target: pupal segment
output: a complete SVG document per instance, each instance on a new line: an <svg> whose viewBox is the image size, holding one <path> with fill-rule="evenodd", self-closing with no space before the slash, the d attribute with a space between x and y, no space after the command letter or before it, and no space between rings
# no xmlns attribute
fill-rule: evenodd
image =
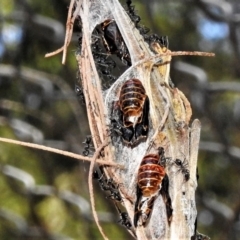
<svg viewBox="0 0 240 240"><path fill-rule="evenodd" d="M164 150L161 146L158 150L158 154L148 154L143 158L139 168L137 182L137 199L135 205L134 226L136 227L139 225L147 226L146 225L148 222L153 208L154 202L158 195L161 194L166 205L166 210L169 222L171 221L172 211L171 200L168 191L168 177L165 171L166 161L164 154Z"/></svg>
<svg viewBox="0 0 240 240"><path fill-rule="evenodd" d="M117 109L117 115L118 120L112 120L114 130L120 135L125 143L132 145L138 143L142 139L147 137L149 120L148 121L149 105L149 100L144 88L140 80L136 79L131 79L126 81L123 85L121 89Z"/></svg>

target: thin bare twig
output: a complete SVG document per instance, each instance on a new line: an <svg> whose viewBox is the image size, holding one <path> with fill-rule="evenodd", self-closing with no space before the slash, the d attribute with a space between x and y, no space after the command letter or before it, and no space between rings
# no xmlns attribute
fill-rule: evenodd
<svg viewBox="0 0 240 240"><path fill-rule="evenodd" d="M90 199L92 210L93 216L99 230L105 240L108 240L107 236L105 235L101 226L99 222L99 220L96 212L95 205L94 195L93 190L93 186L92 177L94 165L98 158L100 153L105 146L107 146L108 142L107 138L98 149L96 149L95 153L92 159L89 170L88 181L89 189Z"/></svg>
<svg viewBox="0 0 240 240"><path fill-rule="evenodd" d="M88 157L77 154L75 154L71 152L65 151L58 149L45 146L37 144L25 142L0 137L0 141L3 142L19 145L31 148L39 149L42 150L59 154L76 159L81 160L93 162L91 161L95 158L92 158ZM96 162L103 165L108 165L122 169L124 168L120 165L116 163L102 160L96 160Z"/></svg>
<svg viewBox="0 0 240 240"><path fill-rule="evenodd" d="M147 62L154 60L155 60L157 64L157 62L160 61L161 64L165 64L163 63L165 62L161 63L161 57L166 56L192 56L209 57L215 57L215 54L210 52L204 52L194 51L190 52L186 51L175 51L173 52L169 52L157 54L153 56L149 57L137 62L137 63L133 65L134 67L139 66Z"/></svg>
<svg viewBox="0 0 240 240"><path fill-rule="evenodd" d="M74 6L75 0L71 0L68 12L68 15L66 25L66 32L64 44L61 48L58 49L53 52L46 54L45 55L46 58L49 57L53 56L63 51L62 64L65 64L67 51L67 47L69 46L71 39L73 30L73 26L81 5L80 3L77 4L76 9L73 14L72 11Z"/></svg>

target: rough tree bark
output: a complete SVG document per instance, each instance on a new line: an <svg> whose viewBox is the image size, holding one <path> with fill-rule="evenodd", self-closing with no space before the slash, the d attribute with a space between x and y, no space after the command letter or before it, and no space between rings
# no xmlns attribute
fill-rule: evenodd
<svg viewBox="0 0 240 240"><path fill-rule="evenodd" d="M134 206L136 199L136 182L139 165L143 157L148 153L156 153L157 147L164 147L165 155L168 159L166 169L169 179L169 191L172 203L173 213L171 224L168 224L165 204L160 194L155 201L151 217L147 226L132 227L129 231L138 239L190 239L195 233L195 222L197 213L195 202L195 192L197 185L196 173L198 149L200 134L200 124L198 120L194 120L189 127L192 112L190 104L182 92L178 89L169 86L169 74L171 58L171 51L166 48L155 48L158 58L149 48L120 4L117 0L75 0L75 7L74 14L82 19L82 45L81 52L76 54L85 98L89 122L95 149L99 149L104 143L109 142L103 149L104 154L99 157L109 161L114 161L124 166L124 170L108 167L104 167L106 174L119 184L119 189L123 199L123 204L132 222L134 215ZM147 139L134 147L127 146L119 139L113 143L109 133L109 127L111 123L113 102L118 101L120 89L125 81L133 78L140 79L150 100L149 127L149 133ZM124 40L131 56L132 66L120 76L106 93L102 91L101 82L94 61L90 45L94 28L107 19L115 19ZM174 162L177 157L186 162L190 172L190 180L186 181L178 166Z"/></svg>

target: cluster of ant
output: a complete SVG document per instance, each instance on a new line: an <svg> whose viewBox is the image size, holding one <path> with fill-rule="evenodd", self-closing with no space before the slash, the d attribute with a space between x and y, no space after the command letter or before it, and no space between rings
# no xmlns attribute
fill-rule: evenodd
<svg viewBox="0 0 240 240"><path fill-rule="evenodd" d="M143 157L138 171L137 184L137 199L135 205L135 212L132 224L126 212L121 211L120 207L116 205L118 211L120 215L120 223L124 225L127 229L131 229L133 224L135 228L140 225L144 226L148 223L156 197L161 194L165 203L168 220L169 225L171 223L173 208L172 210L171 199L168 192L169 181L165 170L167 158L165 156L163 147L159 147L157 154L148 154ZM139 79L133 78L126 81L121 88L118 102L113 108L111 124L114 131L122 140L127 145L133 147L143 140L147 138L149 127L149 122L148 118L149 112L149 99L142 83ZM114 19L108 19L95 29L95 35L92 39L92 52L100 77L105 75L108 79L111 84L117 79L112 74L113 69L117 66L116 62L110 56L114 55L118 57L121 62L128 67L131 66L131 58L126 45ZM162 46L168 47L167 37L160 37L155 34L148 35L149 29L139 24L141 18L136 14L131 0L127 0L127 12L135 26L148 44L155 42ZM102 168L98 167L100 171L94 173L94 178L98 179L101 189L110 193L108 197L116 202L122 202L122 198L119 190L119 186L111 179L107 179ZM183 175L186 182L190 179L190 174L185 161L178 159L172 161ZM84 143L86 144L83 154L88 156L91 146L91 138L88 137Z"/></svg>
<svg viewBox="0 0 240 240"><path fill-rule="evenodd" d="M103 23L96 27L92 35L92 40L91 47L93 56L98 73L102 81L102 86L103 90L108 89L120 75L125 70L132 65L130 55L126 45L124 41L117 25L114 19L106 19ZM126 0L126 10L135 27L137 28L144 39L150 46L154 42L159 44L162 46L168 47L168 40L166 36L160 36L160 37L156 34L148 34L151 30L140 24L141 17L135 14L135 8L132 4L132 0ZM84 95L81 86L81 80L79 75L77 81L75 88L76 94L84 104ZM80 36L78 41L81 50L82 37ZM79 18L79 25L81 25L81 22Z"/></svg>
<svg viewBox="0 0 240 240"><path fill-rule="evenodd" d="M132 225L128 215L127 212L123 212L119 206L119 205L117 204L122 202L122 197L119 190L119 185L118 185L114 182L112 178L107 179L104 173L103 169L104 168L100 166L93 174L93 178L98 180L100 187L102 190L110 193L111 194L107 196L108 199L112 199L117 210L119 214L120 218L120 219L118 222L120 223L128 229L130 230L132 227Z"/></svg>
<svg viewBox="0 0 240 240"><path fill-rule="evenodd" d="M93 56L98 72L99 75L102 80L102 84L103 90L104 90L108 89L117 78L117 77L113 75L112 71L116 68L116 63L103 48L103 41L99 36L103 35L102 34L99 29L100 28L96 28L94 34L92 38L92 50Z"/></svg>
<svg viewBox="0 0 240 240"><path fill-rule="evenodd" d="M172 213L173 211L171 203L171 199L168 192L169 183L168 176L165 171L167 159L164 154L164 148L160 147L158 149L158 153L154 154L149 154L145 155L141 162L138 172L136 195L137 195L137 199L135 203L135 212L133 221L134 227L137 227L140 219L141 219L141 225L145 226L147 224L153 208L154 202L160 192L166 205L166 211L168 219L168 223L171 224ZM105 173L104 175L103 167L99 167L98 171L94 171L93 178L98 180L101 189L110 193L107 197L108 199L112 199L119 213L120 217L119 222L127 228L127 229L132 230L132 224L127 213L121 211L117 203L122 203L122 198L121 194L119 190L119 186L114 182L112 178L106 178ZM190 174L187 168L187 164L178 159L177 158L174 162L184 176L186 182L190 179Z"/></svg>
<svg viewBox="0 0 240 240"><path fill-rule="evenodd" d="M125 226L127 229L131 229L132 225L127 213L122 211L118 204L122 202L122 197L119 190L119 185L118 185L114 182L112 178L108 178L106 177L102 166L99 166L97 170L93 172L93 179L94 179L98 180L101 190L102 190L111 194L107 196L107 199L109 199L113 200L115 206L119 214L120 218L118 222ZM94 147L92 142L92 138L89 134L89 136L87 136L84 142L85 146L84 148L83 155L87 156L93 151Z"/></svg>

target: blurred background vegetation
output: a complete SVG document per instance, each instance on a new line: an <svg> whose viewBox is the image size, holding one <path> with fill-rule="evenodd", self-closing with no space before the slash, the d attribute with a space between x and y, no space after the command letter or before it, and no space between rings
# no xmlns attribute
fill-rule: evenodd
<svg viewBox="0 0 240 240"><path fill-rule="evenodd" d="M240 229L240 183L239 179L240 161L240 95L240 4L238 0L223 1L197 0L178 1L152 0L134 0L136 14L142 18L141 23L159 35L168 35L171 51L209 51L217 53L215 58L206 58L190 56L174 57L171 66L171 78L175 85L185 93L192 105L194 118L200 119L202 127L198 167L200 177L196 197L198 212L198 230L214 239L239 239ZM35 0L2 0L0 4L1 19L0 30L0 136L18 140L37 143L81 154L84 149L84 140L89 133L85 107L76 96L74 89L77 73L77 64L74 55L78 48L79 29L75 26L74 36L68 52L66 65L61 65L61 54L48 59L44 58L45 53L55 50L64 44L65 24L69 4L69 0L53 0L49 1ZM87 182L88 164L81 161L77 161L58 155L8 144L0 143L0 239L101 239L92 217L89 201ZM130 235L119 223L119 215L96 183L95 187L97 207L104 230L110 239L131 239Z"/></svg>

